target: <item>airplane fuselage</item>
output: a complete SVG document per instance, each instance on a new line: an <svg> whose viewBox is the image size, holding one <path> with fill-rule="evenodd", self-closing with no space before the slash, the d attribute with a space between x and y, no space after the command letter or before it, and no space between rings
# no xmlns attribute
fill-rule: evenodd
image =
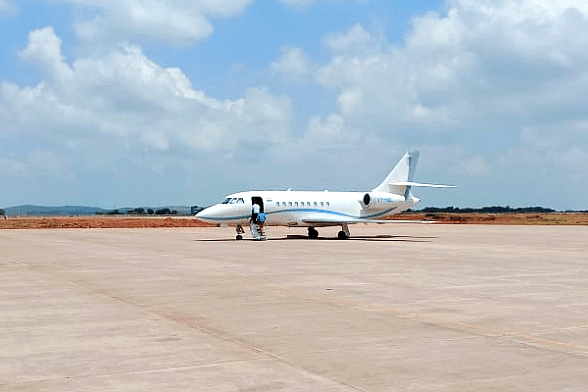
<svg viewBox="0 0 588 392"><path fill-rule="evenodd" d="M340 225L339 221L343 220L379 219L405 211L415 205L420 200L414 197L406 198L402 196L385 192L367 192L293 191L249 191L228 195L222 203L210 207L199 213L196 218L204 221L226 225L248 225L251 219L253 203L260 204L261 210L267 217L266 225L318 227ZM333 222L304 222L316 216L328 221L325 217L333 217Z"/></svg>

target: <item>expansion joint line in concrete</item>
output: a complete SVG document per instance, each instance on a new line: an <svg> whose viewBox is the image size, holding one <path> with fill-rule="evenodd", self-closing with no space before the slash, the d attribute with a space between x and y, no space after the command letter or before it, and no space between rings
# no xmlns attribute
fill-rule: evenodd
<svg viewBox="0 0 588 392"><path fill-rule="evenodd" d="M163 373L173 371L194 369L207 368L227 364L232 364L255 361L267 361L270 359L259 359L255 360L243 360L221 361L210 364L190 365L158 368L143 370L139 370L120 372L108 372L92 374L83 374L75 376L51 377L40 378L17 382L5 383L0 383L0 386L15 385L24 385L47 381L74 380L86 379L95 377L99 378L120 375L135 375L146 374Z"/></svg>
<svg viewBox="0 0 588 392"><path fill-rule="evenodd" d="M95 293L110 298L110 299L141 310L150 314L198 331L205 334L227 342L232 343L277 361L315 380L345 387L351 391L362 392L368 392L363 389L339 380L334 380L303 367L299 366L288 360L263 348L220 330L204 326L196 322L192 319L183 318L160 312L153 311L146 307L131 302L120 297L114 296L105 290L95 289L83 285L78 282L69 279L68 282L91 293Z"/></svg>
<svg viewBox="0 0 588 392"><path fill-rule="evenodd" d="M522 332L513 331L503 327L484 327L476 324L454 321L450 321L439 318L412 312L403 311L399 309L381 305L371 305L344 299L326 298L317 296L315 297L308 296L308 293L301 293L296 290L280 288L280 291L297 298L309 301L356 311L364 311L382 314L387 314L395 316L402 319L406 319L453 331L470 333L474 335L505 340L537 349L555 352L575 357L588 358L588 346L579 345L568 342L551 339L547 339L522 333ZM577 351L569 351L565 348L579 350Z"/></svg>

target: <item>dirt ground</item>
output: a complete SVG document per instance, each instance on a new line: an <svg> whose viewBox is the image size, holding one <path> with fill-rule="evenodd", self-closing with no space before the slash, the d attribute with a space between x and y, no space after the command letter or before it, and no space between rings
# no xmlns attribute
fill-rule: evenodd
<svg viewBox="0 0 588 392"><path fill-rule="evenodd" d="M0 218L0 229L42 229L53 228L57 229L64 228L150 228L173 227L202 227L215 226L197 220L192 217L165 217L161 218L147 217L126 217L104 216L81 216L69 217L54 216L50 217L31 217L19 218L9 217L6 219Z"/></svg>
<svg viewBox="0 0 588 392"><path fill-rule="evenodd" d="M21 218L9 217L5 219L0 216L0 229L22 229L73 228L150 228L173 227L212 227L216 225L201 222L191 217L139 217L117 216L92 216L60 217L29 217ZM443 223L464 224L488 224L511 225L588 225L588 213L507 214L479 214L475 213L467 214L441 213L411 213L396 216L391 219L416 220L432 220Z"/></svg>
<svg viewBox="0 0 588 392"><path fill-rule="evenodd" d="M511 214L505 213L499 214L477 213L411 213L407 214L402 214L392 219L432 220L444 223L467 224L487 224L510 225L588 225L588 213L515 213Z"/></svg>

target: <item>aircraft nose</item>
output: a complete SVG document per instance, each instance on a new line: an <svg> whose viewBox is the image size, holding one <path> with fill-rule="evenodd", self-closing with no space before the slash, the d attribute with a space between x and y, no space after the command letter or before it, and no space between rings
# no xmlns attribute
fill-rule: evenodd
<svg viewBox="0 0 588 392"><path fill-rule="evenodd" d="M213 222L213 223L217 221L219 217L223 217L222 216L223 209L221 205L213 205L213 206L206 208L195 215L195 219L196 218L203 221L209 222Z"/></svg>
<svg viewBox="0 0 588 392"><path fill-rule="evenodd" d="M210 206L209 208L205 208L205 209L199 212L195 215L195 218L200 220L207 221L211 218L210 210Z"/></svg>

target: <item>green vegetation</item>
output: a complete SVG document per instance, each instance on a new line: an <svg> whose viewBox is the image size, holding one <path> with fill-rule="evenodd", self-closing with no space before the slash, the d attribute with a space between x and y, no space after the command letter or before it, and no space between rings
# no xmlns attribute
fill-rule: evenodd
<svg viewBox="0 0 588 392"><path fill-rule="evenodd" d="M430 213L487 213L491 214L510 213L555 213L556 211L550 208L538 207L528 207L516 208L497 206L477 208L461 208L452 206L443 208L429 207L413 212Z"/></svg>

